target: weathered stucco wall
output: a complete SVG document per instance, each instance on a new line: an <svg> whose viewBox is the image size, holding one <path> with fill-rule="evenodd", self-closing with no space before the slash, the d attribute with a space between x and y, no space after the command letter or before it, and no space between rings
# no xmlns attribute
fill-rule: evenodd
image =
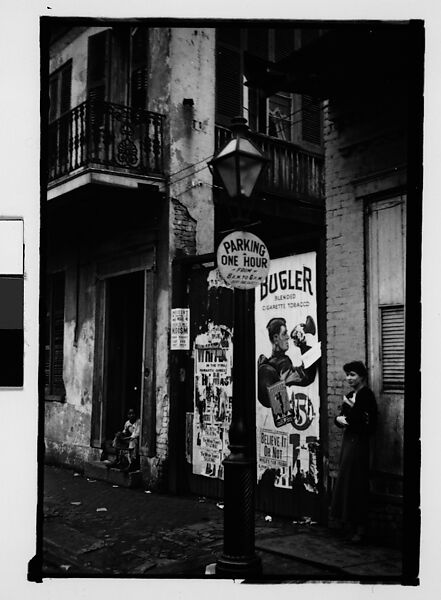
<svg viewBox="0 0 441 600"><path fill-rule="evenodd" d="M74 261L75 257L71 252L57 254L57 261L52 262L51 267L59 269L62 267L65 272L65 313L63 377L65 385L66 397L64 402L45 402L45 433L47 458L80 467L85 460L95 460L97 453L90 447L93 380L94 339L95 323L95 270L93 265L85 265L78 270Z"/></svg>
<svg viewBox="0 0 441 600"><path fill-rule="evenodd" d="M170 180L159 185L164 194L160 211L156 248L155 281L155 313L154 351L156 414L156 452L153 458L143 457L144 465L152 480L162 477L168 454L170 322L171 292L172 288L171 263L177 252L187 254L205 253L213 251L214 233L214 213L210 175L206 163L214 152L214 115L215 29L149 28L149 43L148 109L165 115L164 132L164 169ZM90 448L95 334L95 247L89 239L89 248L84 249L78 289L76 251L70 250L68 242L61 242L62 252L52 250L49 271L58 268L66 269L66 296L64 352L64 378L66 389L66 403L46 403L46 439L48 456L60 456L64 462L75 464L96 457L97 452ZM72 58L72 82L71 105L75 106L86 99L88 37L108 27L76 28L66 37L56 42L51 49L50 73ZM100 259L118 249L118 240L114 237L102 243ZM124 240L130 240L131 232L124 231ZM192 104L184 103L184 99L192 99Z"/></svg>
<svg viewBox="0 0 441 600"><path fill-rule="evenodd" d="M211 187L212 179L206 162L214 153L215 95L215 29L173 28L171 32L170 59L171 74L170 91L170 108L171 148L170 165L171 179L170 194L186 207L196 226L196 252L201 254L213 251L214 237L214 212ZM172 240L172 251L177 242Z"/></svg>
<svg viewBox="0 0 441 600"><path fill-rule="evenodd" d="M63 37L51 46L50 52L49 69L49 73L53 72L72 58L71 106L74 107L86 100L87 81L88 37L109 28L107 27L94 27L86 28L79 27L73 28L68 37Z"/></svg>

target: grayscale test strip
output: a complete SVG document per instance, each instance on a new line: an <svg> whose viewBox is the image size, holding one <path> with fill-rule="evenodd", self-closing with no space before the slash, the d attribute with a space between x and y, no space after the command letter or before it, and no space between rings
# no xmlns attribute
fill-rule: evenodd
<svg viewBox="0 0 441 600"><path fill-rule="evenodd" d="M18 218L0 218L0 387L23 387L24 347L23 324L24 318L24 283L23 220Z"/></svg>

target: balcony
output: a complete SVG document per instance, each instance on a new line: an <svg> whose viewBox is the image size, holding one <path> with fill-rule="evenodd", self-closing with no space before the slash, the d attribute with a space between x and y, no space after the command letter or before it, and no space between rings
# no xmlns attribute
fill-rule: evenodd
<svg viewBox="0 0 441 600"><path fill-rule="evenodd" d="M66 179L88 169L99 169L125 175L163 177L163 116L159 114L116 104L89 100L82 103L48 126L48 179L49 185L56 180Z"/></svg>
<svg viewBox="0 0 441 600"><path fill-rule="evenodd" d="M251 132L250 138L270 160L269 165L265 172L259 187L263 193L280 195L286 197L291 197L311 203L321 204L324 199L324 159L322 155L304 150L294 144L261 134ZM232 136L229 129L216 125L215 132L215 151L217 152Z"/></svg>

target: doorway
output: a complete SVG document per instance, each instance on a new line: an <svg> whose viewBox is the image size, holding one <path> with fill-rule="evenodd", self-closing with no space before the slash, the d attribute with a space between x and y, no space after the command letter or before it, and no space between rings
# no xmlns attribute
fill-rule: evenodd
<svg viewBox="0 0 441 600"><path fill-rule="evenodd" d="M105 353L106 358L105 381L105 396L104 435L106 446L110 446L116 432L121 430L127 418L128 409L133 408L138 419L140 417L142 392L143 339L144 325L144 271L137 271L129 274L109 278L107 282L106 299L107 311Z"/></svg>

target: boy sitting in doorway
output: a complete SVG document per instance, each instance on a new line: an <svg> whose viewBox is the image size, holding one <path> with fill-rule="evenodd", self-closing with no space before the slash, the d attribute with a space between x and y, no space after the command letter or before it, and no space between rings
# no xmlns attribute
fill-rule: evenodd
<svg viewBox="0 0 441 600"><path fill-rule="evenodd" d="M133 409L129 409L126 421L124 425L123 430L116 433L112 445L116 451L116 459L113 463L109 463L107 467L116 467L128 472L134 471L139 469L139 446L140 420L136 418L136 414Z"/></svg>

